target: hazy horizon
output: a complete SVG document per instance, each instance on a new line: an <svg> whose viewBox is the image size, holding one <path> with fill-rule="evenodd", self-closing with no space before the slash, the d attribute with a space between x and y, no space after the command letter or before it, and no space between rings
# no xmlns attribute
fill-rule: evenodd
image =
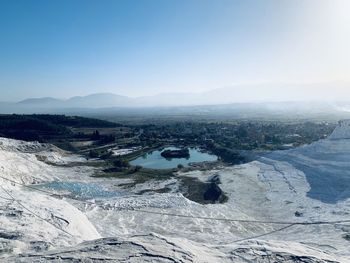
<svg viewBox="0 0 350 263"><path fill-rule="evenodd" d="M138 101L147 100L154 100L153 104L156 104L156 100L160 99L164 105L175 105L174 100L181 98L187 101L186 105L192 105L191 100L193 100L193 105L217 104L238 103L253 103L276 102L339 102L343 101L350 102L350 83L344 82L327 82L325 83L296 83L292 84L286 83L245 84L202 91L192 91L184 92L180 91L168 92L162 92L140 96L131 96L124 94L100 90L92 93L82 94L76 94L70 97L41 96L23 97L17 100L7 101L1 101L6 102L14 103L31 100L57 99L63 101L71 100L76 98L95 97L97 103L100 96L105 95L105 100L110 95L115 95ZM283 89L283 93L278 91Z"/></svg>

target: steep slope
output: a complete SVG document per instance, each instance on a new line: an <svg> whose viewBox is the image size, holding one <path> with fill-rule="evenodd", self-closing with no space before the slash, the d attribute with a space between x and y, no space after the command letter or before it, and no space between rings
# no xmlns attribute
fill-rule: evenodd
<svg viewBox="0 0 350 263"><path fill-rule="evenodd" d="M78 173L74 169L50 166L38 160L37 156L41 154L50 155L49 149L55 149L53 146L36 143L30 143L6 139L0 139L0 146L0 248L0 258L5 258L10 254L16 254L29 250L38 251L63 246L69 246L77 244L85 240L92 240L100 237L94 226L87 220L86 216L73 206L66 201L35 191L28 190L7 180L12 180L23 183L28 184L54 180L55 177L60 177L68 173L72 175Z"/></svg>
<svg viewBox="0 0 350 263"><path fill-rule="evenodd" d="M344 121L340 121L338 125L334 131L330 136L329 138L330 140L334 140L339 139L339 140L350 139L350 120L342 120Z"/></svg>
<svg viewBox="0 0 350 263"><path fill-rule="evenodd" d="M270 158L281 161L287 162L292 165L297 169L303 172L310 187L307 196L321 201L327 203L333 203L335 204L340 201L345 201L350 198L350 139L350 121L341 121L338 126L330 136L328 139L319 141L312 144L285 152L275 152L268 156Z"/></svg>

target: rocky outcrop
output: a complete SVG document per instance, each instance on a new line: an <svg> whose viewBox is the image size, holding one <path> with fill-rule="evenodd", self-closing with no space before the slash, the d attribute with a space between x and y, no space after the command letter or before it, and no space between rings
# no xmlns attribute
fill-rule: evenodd
<svg viewBox="0 0 350 263"><path fill-rule="evenodd" d="M190 156L189 150L187 149L181 149L179 150L166 150L161 153L161 156L165 158L189 158Z"/></svg>
<svg viewBox="0 0 350 263"><path fill-rule="evenodd" d="M240 244L233 244L222 247L207 247L186 241L181 243L153 234L146 235L134 236L128 239L118 238L106 238L82 243L74 247L65 249L41 252L30 254L23 254L14 258L8 258L9 262L15 262L19 263L26 262L89 262L93 263L98 262L147 262L182 263L197 262L201 263L208 262L219 262L226 263L230 262L241 263L253 262L266 263L276 262L295 263L332 263L343 262L330 255L309 247L300 245L286 244L282 242L278 244L263 242L253 241Z"/></svg>

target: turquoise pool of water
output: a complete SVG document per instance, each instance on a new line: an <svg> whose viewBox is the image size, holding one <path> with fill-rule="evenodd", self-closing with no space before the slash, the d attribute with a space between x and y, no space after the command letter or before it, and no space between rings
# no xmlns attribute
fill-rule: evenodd
<svg viewBox="0 0 350 263"><path fill-rule="evenodd" d="M168 147L163 149L153 151L146 154L130 162L133 165L139 165L145 168L158 169L167 169L176 168L180 164L186 167L191 163L197 163L211 161L217 161L218 157L209 153L203 152L196 148L189 148L190 154L190 158L177 158L167 159L161 156L161 152L168 149L173 150L178 148L174 147Z"/></svg>

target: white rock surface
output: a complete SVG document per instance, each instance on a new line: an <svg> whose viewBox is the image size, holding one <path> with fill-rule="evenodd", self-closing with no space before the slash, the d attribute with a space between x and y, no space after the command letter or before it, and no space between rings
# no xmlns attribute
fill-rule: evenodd
<svg viewBox="0 0 350 263"><path fill-rule="evenodd" d="M74 245L86 240L92 240L101 237L94 227L84 214L75 207L66 201L32 190L28 190L5 179L13 180L20 183L29 184L50 181L65 174L75 175L78 172L72 168L65 168L52 166L40 161L36 158L36 154L49 149L49 145L42 145L38 143L29 143L6 139L0 139L0 206L0 252L0 256L3 257L13 253L17 254L29 250L36 246L41 246L45 249L63 246L69 246Z"/></svg>
<svg viewBox="0 0 350 263"><path fill-rule="evenodd" d="M329 139L350 139L350 120L341 120L343 121L339 121L339 123L335 130L333 132L329 137Z"/></svg>
<svg viewBox="0 0 350 263"><path fill-rule="evenodd" d="M350 212L349 183L350 140L347 140L348 126L343 124L330 139L317 142L308 146L286 151L275 152L251 163L204 172L197 171L179 175L194 177L204 181L215 175L219 175L221 188L229 198L226 204L201 205L188 200L179 193L131 195L98 200L93 204L87 205L74 200L62 199L18 186L0 178L0 262L146 262L350 262L349 242L344 237L350 233L350 223L340 223L328 225L294 226L279 232L272 232L284 226L261 223L252 223L206 220L197 218L202 217L291 222L349 220ZM72 166L66 164L86 161L77 156L71 156L48 145L4 139L0 139L0 176L28 184L58 180L92 182L112 188L118 186L118 180L90 178L94 171L92 167ZM60 165L50 165L40 159L37 155L44 156ZM157 187L157 182L152 181L136 189ZM174 217L168 214L184 215L191 218ZM324 190L321 194L317 189L322 186ZM173 179L166 184L176 184ZM338 180L342 181L340 185L333 183ZM317 176L316 184L312 179ZM102 202L103 208L97 205Z"/></svg>

